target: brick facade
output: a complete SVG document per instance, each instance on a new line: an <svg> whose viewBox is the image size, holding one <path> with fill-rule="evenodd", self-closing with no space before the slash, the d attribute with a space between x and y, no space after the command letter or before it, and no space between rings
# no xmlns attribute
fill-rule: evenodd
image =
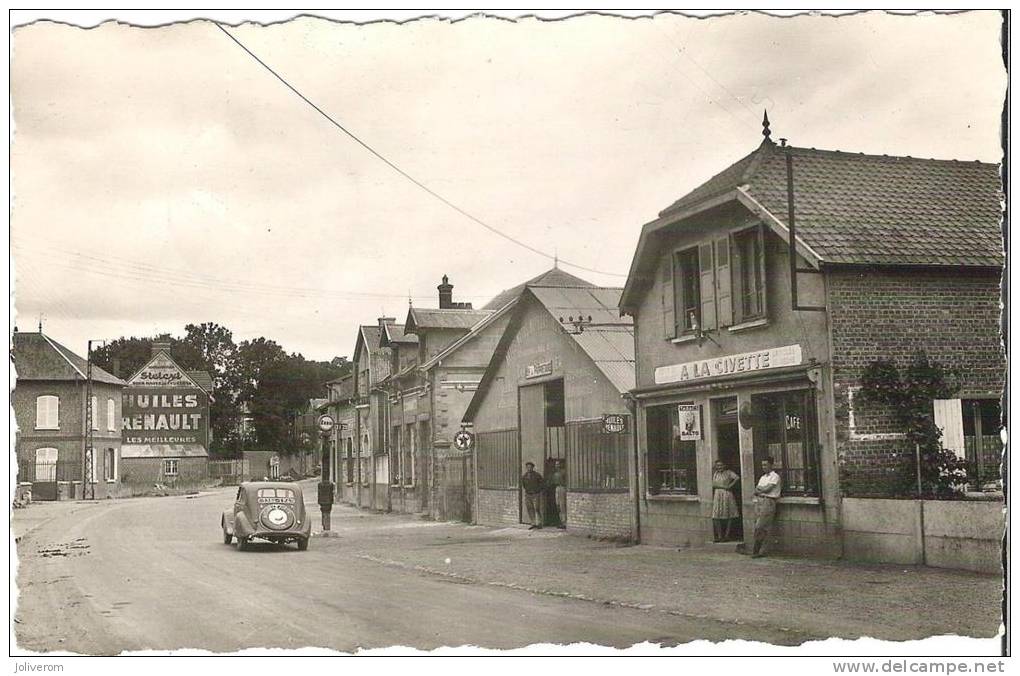
<svg viewBox="0 0 1020 676"><path fill-rule="evenodd" d="M567 529L569 533L600 538L610 538L631 541L634 537L635 529L634 518L635 510L633 497L628 493L619 493L575 492L567 491Z"/></svg>
<svg viewBox="0 0 1020 676"><path fill-rule="evenodd" d="M515 525L520 523L520 506L519 491L515 489L504 490L486 489L478 489L474 522L487 525Z"/></svg>
<svg viewBox="0 0 1020 676"><path fill-rule="evenodd" d="M860 496L890 494L905 481L909 482L914 466L914 452L898 439L874 437L901 433L889 411L853 400L851 391L859 387L863 370L876 359L890 359L903 369L919 351L959 374L960 397L1000 397L1005 379L1005 361L1000 339L1000 275L997 271L957 270L947 271L873 270L836 270L826 274L832 351L837 440L843 494Z"/></svg>

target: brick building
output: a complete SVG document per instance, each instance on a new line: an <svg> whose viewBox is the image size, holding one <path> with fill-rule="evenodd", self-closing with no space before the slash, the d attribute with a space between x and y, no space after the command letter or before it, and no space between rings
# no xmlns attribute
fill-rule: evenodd
<svg viewBox="0 0 1020 676"><path fill-rule="evenodd" d="M569 531L592 536L631 539L635 536L635 513L632 486L633 426L624 396L634 385L634 339L631 321L617 312L621 290L602 288L557 270L554 274L527 284L519 294L506 327L463 418L475 432L476 523L513 524L528 522L519 481L525 462L532 462L547 480L559 469L567 486L565 514L557 514L553 491L546 492L546 526L564 522Z"/></svg>
<svg viewBox="0 0 1020 676"><path fill-rule="evenodd" d="M319 408L320 413L327 413L333 417L335 424L330 440L330 457L329 478L336 486L336 495L338 500L356 504L356 456L354 376L353 371L326 383L327 399Z"/></svg>
<svg viewBox="0 0 1020 676"><path fill-rule="evenodd" d="M419 472L427 489L421 509L435 519L471 521L472 515L472 487L473 473L470 454L455 449L452 436L461 428L460 419L479 383L509 315L505 307L474 309L470 303L453 302L452 297L453 288L445 274L439 289L439 308L410 307L404 326L405 333L416 336L418 352L412 382L417 391Z"/></svg>
<svg viewBox="0 0 1020 676"><path fill-rule="evenodd" d="M32 483L33 500L82 498L83 461L86 438L87 361L41 332L19 332L14 330L12 356L17 377L12 399L17 425L15 448L18 464L18 481ZM121 394L126 382L92 365L92 409L93 467L91 481L95 496L101 498L112 494L119 485L121 476Z"/></svg>
<svg viewBox="0 0 1020 676"><path fill-rule="evenodd" d="M353 504L366 508L390 511L388 456L386 442L386 394L378 385L390 374L390 348L380 347L380 339L385 326L396 321L391 317L380 317L376 325L364 325L359 327L353 357L354 435L356 460L353 485L349 491Z"/></svg>
<svg viewBox="0 0 1020 676"><path fill-rule="evenodd" d="M183 370L171 357L169 341L157 340L152 343L152 356L146 364L128 379L122 401L122 481L136 485L167 484L174 485L201 482L209 478L209 447L211 439L210 411L212 380L207 372Z"/></svg>
<svg viewBox="0 0 1020 676"><path fill-rule="evenodd" d="M619 309L635 319L640 517L642 542L674 545L711 541L712 462L721 459L742 476L737 490L746 534L753 524L753 491L761 458L772 455L785 484L778 512L779 549L837 557L843 550L841 503L845 495L887 495L915 462L888 410L853 402L864 367L879 359L892 359L902 366L920 351L961 373L959 399L933 402L932 415L943 431L943 442L986 474L998 452L999 407L1005 364L1000 343L1001 191L997 166L979 163L880 156L779 146L771 141L767 124L761 146L661 212L658 218L643 227ZM792 169L795 265L790 264L787 161Z"/></svg>

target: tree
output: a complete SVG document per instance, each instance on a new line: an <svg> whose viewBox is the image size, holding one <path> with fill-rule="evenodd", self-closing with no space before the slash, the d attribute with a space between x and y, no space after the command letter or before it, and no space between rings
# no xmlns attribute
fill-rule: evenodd
<svg viewBox="0 0 1020 676"><path fill-rule="evenodd" d="M126 380L143 367L151 359L151 339L147 338L128 337L122 337L93 349L92 356L93 363L110 373ZM114 367L115 358L119 363L119 368Z"/></svg>

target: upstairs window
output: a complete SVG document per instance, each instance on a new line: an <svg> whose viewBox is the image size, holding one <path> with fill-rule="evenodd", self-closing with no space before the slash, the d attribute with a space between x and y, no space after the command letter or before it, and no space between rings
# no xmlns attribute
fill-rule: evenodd
<svg viewBox="0 0 1020 676"><path fill-rule="evenodd" d="M701 306L700 272L697 247L678 252L675 256L674 291L675 295L677 334L695 331L701 324Z"/></svg>
<svg viewBox="0 0 1020 676"><path fill-rule="evenodd" d="M759 226L732 234L731 247L733 256L733 285L737 301L735 305L737 323L759 319L765 317L764 252L763 229Z"/></svg>
<svg viewBox="0 0 1020 676"><path fill-rule="evenodd" d="M91 396L91 406L90 413L91 429L95 431L99 431L99 423L98 400L97 396Z"/></svg>
<svg viewBox="0 0 1020 676"><path fill-rule="evenodd" d="M759 225L730 234L664 256L661 276L661 282L665 337L671 339L764 318L766 314L766 294L763 226Z"/></svg>
<svg viewBox="0 0 1020 676"><path fill-rule="evenodd" d="M107 403L107 427L108 431L116 431L116 408L114 398L108 398Z"/></svg>
<svg viewBox="0 0 1020 676"><path fill-rule="evenodd" d="M54 430L59 429L59 397L51 395L43 395L36 398L36 429L41 429Z"/></svg>

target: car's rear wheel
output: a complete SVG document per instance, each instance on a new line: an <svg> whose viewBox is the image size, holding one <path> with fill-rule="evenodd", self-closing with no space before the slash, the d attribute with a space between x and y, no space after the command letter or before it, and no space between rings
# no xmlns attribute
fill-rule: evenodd
<svg viewBox="0 0 1020 676"><path fill-rule="evenodd" d="M308 538L300 538L297 542L297 546L299 551L306 551L308 548L309 542Z"/></svg>
<svg viewBox="0 0 1020 676"><path fill-rule="evenodd" d="M232 534L231 534L224 529L223 534L223 538L224 544L228 545L232 543L233 538Z"/></svg>

